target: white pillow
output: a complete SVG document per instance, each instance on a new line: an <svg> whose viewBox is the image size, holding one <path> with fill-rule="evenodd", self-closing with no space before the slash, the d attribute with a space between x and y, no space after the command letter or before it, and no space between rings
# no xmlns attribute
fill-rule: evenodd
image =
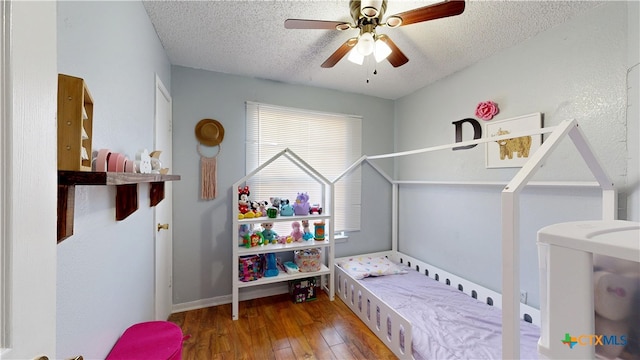
<svg viewBox="0 0 640 360"><path fill-rule="evenodd" d="M337 261L337 264L353 277L356 279L362 279L369 276L378 276L400 274L405 274L407 272L384 256L372 258L372 257L360 256L358 257L354 257L342 259Z"/></svg>

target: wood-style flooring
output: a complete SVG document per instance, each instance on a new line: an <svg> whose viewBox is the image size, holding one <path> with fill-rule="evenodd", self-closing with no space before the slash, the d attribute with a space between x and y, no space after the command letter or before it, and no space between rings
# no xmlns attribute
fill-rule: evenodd
<svg viewBox="0 0 640 360"><path fill-rule="evenodd" d="M397 359L394 355L359 319L337 296L333 303L323 291L318 291L318 300L304 303L293 303L288 294L279 295L240 302L239 320L233 321L231 317L231 304L217 306L172 314L169 319L180 326L184 334L191 337L184 342L182 356L183 360L202 359L335 359L339 360L358 359Z"/></svg>

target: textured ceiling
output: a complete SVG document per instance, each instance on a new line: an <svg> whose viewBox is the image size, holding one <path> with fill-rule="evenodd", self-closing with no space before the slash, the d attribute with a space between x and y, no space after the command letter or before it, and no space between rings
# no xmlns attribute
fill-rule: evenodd
<svg viewBox="0 0 640 360"><path fill-rule="evenodd" d="M329 0L285 1L281 0L243 1L222 1L143 1L144 5L172 64L293 84L301 84L369 95L389 99L397 99L460 70L503 49L510 47L600 4L594 1L467 1L464 13L457 16L409 25L393 29L378 26L377 33L387 33L410 60L403 66L394 69L386 60L376 65L373 59L360 66L349 62L345 57L332 68L324 69L319 66L348 38L358 35L358 31L284 29L284 21L288 18L350 21L348 0ZM385 16L428 5L439 1L421 1L389 0Z"/></svg>

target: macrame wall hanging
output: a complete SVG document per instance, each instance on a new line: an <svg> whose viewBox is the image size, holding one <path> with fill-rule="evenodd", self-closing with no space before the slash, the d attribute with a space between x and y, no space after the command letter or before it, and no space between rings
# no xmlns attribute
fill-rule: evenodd
<svg viewBox="0 0 640 360"><path fill-rule="evenodd" d="M198 141L197 147L197 151L200 156L201 174L201 199L206 200L211 200L217 198L217 158L221 149L221 144L224 138L224 129L221 123L213 119L202 119L197 124L195 128L195 135ZM203 145L209 147L217 147L215 154L211 156L206 156L201 149Z"/></svg>

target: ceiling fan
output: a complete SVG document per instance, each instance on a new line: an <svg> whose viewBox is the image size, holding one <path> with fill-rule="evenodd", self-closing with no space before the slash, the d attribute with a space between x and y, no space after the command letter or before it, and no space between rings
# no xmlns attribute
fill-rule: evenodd
<svg viewBox="0 0 640 360"><path fill-rule="evenodd" d="M410 61L395 44L387 34L376 34L375 27L382 26L392 28L458 15L465 10L465 0L449 0L439 3L426 6L389 16L383 22L383 18L387 5L387 0L350 0L350 11L353 23L337 21L294 19L287 19L284 24L286 29L319 29L344 31L351 29L359 29L359 35L349 39L344 43L322 63L321 67L330 68L337 64L349 52L348 59L355 63L362 64L364 57L373 54L378 62L387 59L393 67L399 67Z"/></svg>

